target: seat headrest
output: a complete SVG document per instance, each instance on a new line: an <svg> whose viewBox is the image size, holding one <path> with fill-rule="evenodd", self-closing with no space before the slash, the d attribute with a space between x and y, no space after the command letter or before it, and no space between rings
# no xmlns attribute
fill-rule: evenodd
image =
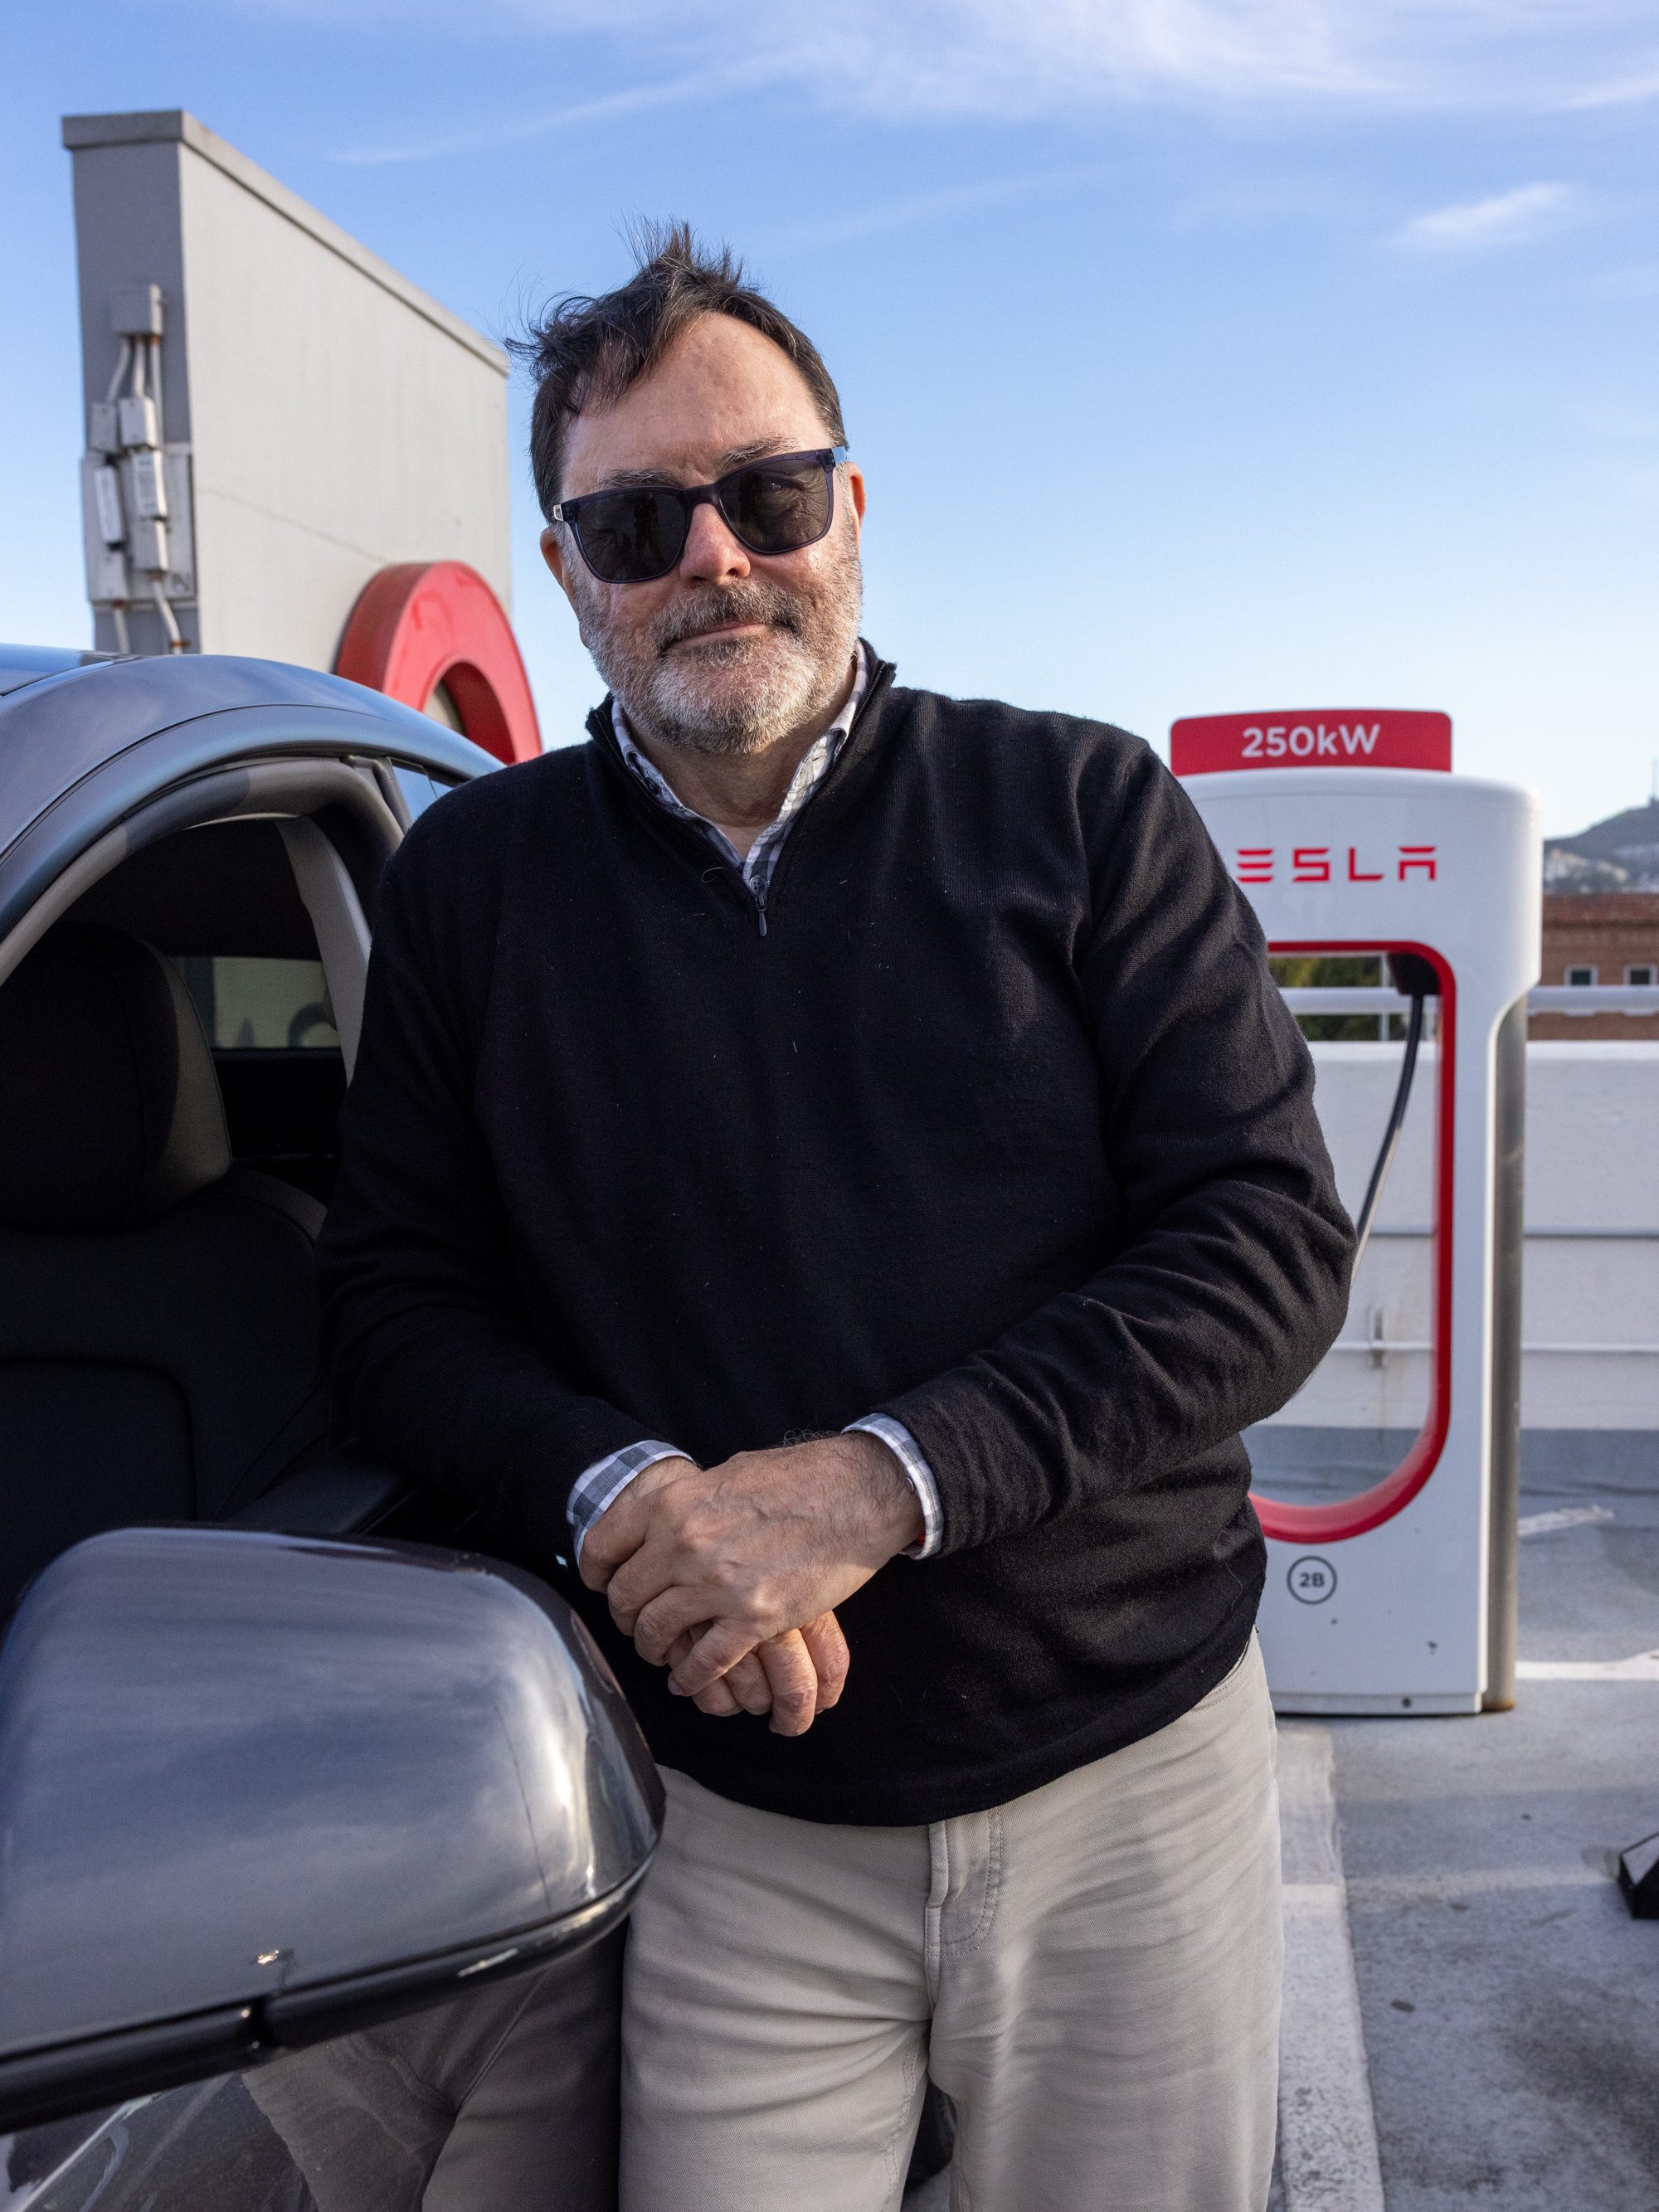
<svg viewBox="0 0 1659 2212"><path fill-rule="evenodd" d="M125 932L100 925L64 923L46 936L0 988L0 1222L14 1228L66 1233L104 1232L139 1226L222 1178L232 1164L217 1078L195 1009L175 969L155 947Z"/></svg>

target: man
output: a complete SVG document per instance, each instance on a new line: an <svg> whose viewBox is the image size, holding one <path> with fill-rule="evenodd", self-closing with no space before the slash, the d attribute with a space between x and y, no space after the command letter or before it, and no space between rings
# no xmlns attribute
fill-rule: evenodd
<svg viewBox="0 0 1659 2212"><path fill-rule="evenodd" d="M387 872L328 1254L336 1338L360 1433L478 1503L493 1541L544 1572L579 1565L583 1603L666 1771L668 1825L629 1934L624 2019L623 2212L872 2212L896 2205L928 2073L957 2108L957 2202L981 2212L1260 2212L1272 2160L1279 1938L1271 1713L1251 1631L1265 1565L1238 1433L1299 1387L1341 1322L1352 1241L1313 1113L1309 1055L1269 977L1259 931L1178 787L1141 743L1108 726L903 690L857 633L862 487L823 362L779 311L677 230L617 294L563 305L538 336L532 449L548 558L611 690L586 745L483 780L425 817ZM1041 578L1041 514L1022 514L1016 467L986 461L986 554L1004 564L1011 622Z"/></svg>

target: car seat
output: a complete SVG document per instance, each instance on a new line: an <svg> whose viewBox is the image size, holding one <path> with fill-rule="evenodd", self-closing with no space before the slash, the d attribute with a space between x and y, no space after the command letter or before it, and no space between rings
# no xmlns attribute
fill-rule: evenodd
<svg viewBox="0 0 1659 2212"><path fill-rule="evenodd" d="M0 1613L41 1566L71 1543L109 1527L158 1520L230 1518L309 1534L348 1533L381 1514L401 1484L389 1471L346 1464L324 1472L326 1407L313 1252L325 1210L313 1197L233 1162L216 1074L198 1017L175 968L148 942L106 925L67 922L47 935L0 988Z"/></svg>

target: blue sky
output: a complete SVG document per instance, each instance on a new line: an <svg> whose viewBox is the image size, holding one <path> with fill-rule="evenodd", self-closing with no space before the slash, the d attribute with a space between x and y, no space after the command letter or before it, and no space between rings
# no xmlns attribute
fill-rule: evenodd
<svg viewBox="0 0 1659 2212"><path fill-rule="evenodd" d="M617 280L629 216L678 214L738 246L827 355L871 485L866 629L908 680L1109 717L1161 741L1175 714L1274 707L1398 704L1451 712L1460 768L1533 783L1556 831L1644 799L1659 747L1659 19L1650 0L790 0L746 11L701 0L468 0L467 6L284 0L81 0L6 31L7 128L0 149L5 533L0 540L0 634L74 642L86 637L73 476L82 434L65 112L186 106L483 329L501 337L544 298ZM538 560L527 475L518 460L515 615L550 743L575 737L597 684Z"/></svg>

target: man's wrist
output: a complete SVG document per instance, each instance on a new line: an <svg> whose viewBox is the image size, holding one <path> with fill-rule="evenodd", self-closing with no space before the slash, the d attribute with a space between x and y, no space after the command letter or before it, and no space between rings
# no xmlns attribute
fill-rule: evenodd
<svg viewBox="0 0 1659 2212"><path fill-rule="evenodd" d="M909 1482L921 1507L924 1530L919 1540L905 1547L904 1557L917 1560L931 1558L942 1549L944 1540L944 1513L937 1481L928 1460L908 1427L889 1413L875 1412L848 1424L843 1433L867 1432L890 1449Z"/></svg>
<svg viewBox="0 0 1659 2212"><path fill-rule="evenodd" d="M866 1430L846 1431L836 1442L857 1462L862 1519L868 1532L891 1558L921 1540L925 1533L925 1519L915 1487L896 1454L884 1441Z"/></svg>

